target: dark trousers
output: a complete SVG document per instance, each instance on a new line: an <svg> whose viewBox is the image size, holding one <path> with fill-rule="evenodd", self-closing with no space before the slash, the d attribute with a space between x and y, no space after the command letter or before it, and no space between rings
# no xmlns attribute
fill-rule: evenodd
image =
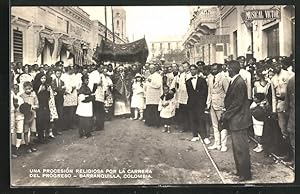
<svg viewBox="0 0 300 194"><path fill-rule="evenodd" d="M199 133L202 139L203 139L207 137L207 135L205 126L204 113L204 109L203 111L195 109L193 109L188 111L188 114L190 126L193 136L194 137L198 137L198 135Z"/></svg>
<svg viewBox="0 0 300 194"><path fill-rule="evenodd" d="M189 119L187 105L185 104L179 104L178 115L179 119L178 117L179 122L183 129L183 131L188 131L189 129L189 121L190 123Z"/></svg>
<svg viewBox="0 0 300 194"><path fill-rule="evenodd" d="M104 104L103 102L95 101L94 104L94 112L96 120L96 130L103 130L104 128L105 112L104 108Z"/></svg>
<svg viewBox="0 0 300 194"><path fill-rule="evenodd" d="M55 131L53 132L57 132L62 130L63 126L63 121L64 123L63 118L63 97L62 97L58 95L56 96L55 97L55 103L58 115L58 120L57 118L54 122Z"/></svg>
<svg viewBox="0 0 300 194"><path fill-rule="evenodd" d="M251 167L250 160L249 147L248 138L247 129L243 129L241 130L235 131L231 131L232 145L233 154L236 167L237 173L240 177L249 178L251 177Z"/></svg>

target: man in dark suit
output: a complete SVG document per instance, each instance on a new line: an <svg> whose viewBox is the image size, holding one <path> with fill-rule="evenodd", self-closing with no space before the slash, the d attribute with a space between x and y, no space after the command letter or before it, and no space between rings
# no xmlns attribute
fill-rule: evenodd
<svg viewBox="0 0 300 194"><path fill-rule="evenodd" d="M55 102L56 107L58 115L58 119L54 120L55 132L57 135L61 135L61 133L63 122L62 117L63 119L63 111L64 95L66 87L65 88L65 83L61 80L62 70L58 68L55 71L55 79L52 80L52 89L54 94Z"/></svg>
<svg viewBox="0 0 300 194"><path fill-rule="evenodd" d="M225 111L221 118L222 121L226 123L231 133L233 154L235 162L237 172L236 173L239 177L240 181L251 180L251 169L249 149L247 130L252 124L252 122L247 93L247 88L246 84L242 78L239 74L240 69L240 65L238 61L229 61L228 64L228 69L229 75L231 79L225 98L224 103L225 107Z"/></svg>
<svg viewBox="0 0 300 194"><path fill-rule="evenodd" d="M198 76L198 69L196 65L190 65L190 70L192 77L186 81L186 85L188 96L187 106L190 124L191 130L193 134L193 137L191 141L199 141L200 139L199 135L208 142L206 136L207 136L205 126L205 122L204 118L205 118L204 112L206 107L206 103L208 92L208 87L205 79L202 78Z"/></svg>

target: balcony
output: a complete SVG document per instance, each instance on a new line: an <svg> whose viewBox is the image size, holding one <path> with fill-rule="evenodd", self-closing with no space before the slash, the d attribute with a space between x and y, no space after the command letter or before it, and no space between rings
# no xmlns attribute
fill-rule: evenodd
<svg viewBox="0 0 300 194"><path fill-rule="evenodd" d="M214 34L215 30L217 26L216 22L220 15L220 13L218 7L210 6L212 7L206 8L201 8L196 11L193 18L192 17L191 22L188 30L184 36L183 39L183 45L186 45L193 37L197 37L197 36ZM197 41L191 41L192 44Z"/></svg>

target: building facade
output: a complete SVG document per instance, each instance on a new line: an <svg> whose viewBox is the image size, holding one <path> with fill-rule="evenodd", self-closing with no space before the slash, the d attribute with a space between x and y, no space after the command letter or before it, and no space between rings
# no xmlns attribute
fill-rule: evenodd
<svg viewBox="0 0 300 194"><path fill-rule="evenodd" d="M291 5L282 5L278 6L274 5L258 6L221 6L202 9L200 7L192 17L190 27L185 36L183 44L187 50L187 54L192 64L199 60L210 64L216 62L223 63L225 59L234 59L239 56L254 57L259 60L267 57L278 56L288 56L295 52L295 7ZM204 20L203 13L207 13L208 20Z"/></svg>
<svg viewBox="0 0 300 194"><path fill-rule="evenodd" d="M75 64L83 65L92 63L92 58L94 49L99 42L99 35L104 37L104 34L100 30L105 31L105 26L99 22L91 21L87 13L77 6L34 6L30 7L11 7L11 33L10 37L11 45L11 62L21 62L24 64L53 64L58 61L64 61L64 64L68 65ZM117 36L116 35L116 43L126 42ZM112 32L108 29L108 38L112 40Z"/></svg>
<svg viewBox="0 0 300 194"><path fill-rule="evenodd" d="M183 49L182 42L182 37L180 36L167 36L165 37L159 37L151 41L150 40L149 51L149 57L152 59L156 58L156 57L171 53L171 52L176 51L180 51Z"/></svg>

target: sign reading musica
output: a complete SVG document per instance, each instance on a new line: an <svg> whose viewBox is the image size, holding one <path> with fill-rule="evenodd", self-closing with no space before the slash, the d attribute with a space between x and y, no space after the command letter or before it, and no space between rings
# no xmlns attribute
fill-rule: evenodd
<svg viewBox="0 0 300 194"><path fill-rule="evenodd" d="M280 10L276 9L263 9L261 10L249 10L245 11L245 20L267 20L276 19L280 19Z"/></svg>

